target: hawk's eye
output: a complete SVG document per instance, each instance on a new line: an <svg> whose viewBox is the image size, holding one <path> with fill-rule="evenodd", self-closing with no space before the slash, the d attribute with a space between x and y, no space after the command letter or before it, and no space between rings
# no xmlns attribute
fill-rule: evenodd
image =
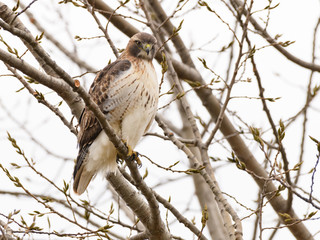
<svg viewBox="0 0 320 240"><path fill-rule="evenodd" d="M141 42L139 40L135 40L135 43L139 46L141 46Z"/></svg>

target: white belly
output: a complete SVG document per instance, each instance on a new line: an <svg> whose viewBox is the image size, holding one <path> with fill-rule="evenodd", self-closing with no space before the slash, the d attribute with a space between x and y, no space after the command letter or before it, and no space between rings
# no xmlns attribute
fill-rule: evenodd
<svg viewBox="0 0 320 240"><path fill-rule="evenodd" d="M154 114L149 111L146 111L146 109L142 109L142 107L137 107L135 110L127 114L125 118L122 123L122 138L133 148L136 146L139 140L142 136L144 133Z"/></svg>
<svg viewBox="0 0 320 240"><path fill-rule="evenodd" d="M101 132L91 145L89 149L88 159L86 168L89 172L93 171L94 172L102 171L113 172L115 171L117 167L116 158L117 152L114 146L104 131L101 131Z"/></svg>

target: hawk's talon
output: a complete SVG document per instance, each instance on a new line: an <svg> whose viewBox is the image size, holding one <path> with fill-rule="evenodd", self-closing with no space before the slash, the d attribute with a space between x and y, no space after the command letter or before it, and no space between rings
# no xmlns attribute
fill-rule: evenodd
<svg viewBox="0 0 320 240"><path fill-rule="evenodd" d="M121 141L125 144L126 148L127 146L128 152L126 158L129 160L133 161L137 161L136 162L138 166L139 167L143 166L142 165L141 161L139 157L139 153L133 150L131 146L127 144L128 143L124 140Z"/></svg>
<svg viewBox="0 0 320 240"><path fill-rule="evenodd" d="M123 163L123 159L120 159L122 158L118 155L120 154L117 154L116 159L117 164L122 164Z"/></svg>
<svg viewBox="0 0 320 240"><path fill-rule="evenodd" d="M139 153L134 151L133 151L132 155L130 157L131 159L129 160L136 161L137 164L139 168L142 166L142 163L139 157Z"/></svg>

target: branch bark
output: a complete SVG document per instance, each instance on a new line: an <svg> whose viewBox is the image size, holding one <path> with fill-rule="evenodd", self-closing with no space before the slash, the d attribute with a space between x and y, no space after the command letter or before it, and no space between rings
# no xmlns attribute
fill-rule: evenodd
<svg viewBox="0 0 320 240"><path fill-rule="evenodd" d="M62 79L48 75L40 71L29 64L23 60L20 59L11 54L7 53L7 52L0 49L0 60L15 68L32 78L36 81L53 90L64 100L65 100L74 116L79 117L82 110L84 106L83 102L80 99L77 93L73 92L70 86L63 81Z"/></svg>
<svg viewBox="0 0 320 240"><path fill-rule="evenodd" d="M125 179L119 171L115 172L117 173L111 173L107 175L107 179L112 186L119 195L128 205L137 216L139 219L143 224L147 230L145 231L148 231L150 223L151 223L150 218L151 220L151 214L150 210L148 206L141 196L132 187ZM150 236L150 232L148 232L148 236ZM158 238L153 238L156 239Z"/></svg>

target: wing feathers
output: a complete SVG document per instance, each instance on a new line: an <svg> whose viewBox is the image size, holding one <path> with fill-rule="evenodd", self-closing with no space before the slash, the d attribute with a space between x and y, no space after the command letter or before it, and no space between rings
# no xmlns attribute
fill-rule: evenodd
<svg viewBox="0 0 320 240"><path fill-rule="evenodd" d="M108 120L110 120L109 112L113 110L117 105L121 104L121 100L114 91L114 86L117 86L116 82L131 68L131 64L129 60L117 60L107 66L99 72L90 88L89 92L94 102L96 102L105 115ZM88 150L92 143L100 133L102 129L98 121L92 112L87 108L85 108L79 120L80 128L78 135L79 151L73 175L74 179L74 184L73 186L74 190L77 194L81 194L84 192L95 173L96 172L88 171L86 169Z"/></svg>
<svg viewBox="0 0 320 240"><path fill-rule="evenodd" d="M80 130L78 134L79 150L79 154L82 152L82 148L86 146L86 145L90 145L94 139L98 136L102 129L98 121L94 116L94 115L89 109L85 109L85 111L82 117L82 121L80 123Z"/></svg>
<svg viewBox="0 0 320 240"><path fill-rule="evenodd" d="M116 60L116 61L108 65L103 69L99 72L94 81L93 85L96 83L100 82L103 77L108 76L114 78L126 71L131 67L131 64L129 60Z"/></svg>
<svg viewBox="0 0 320 240"><path fill-rule="evenodd" d="M89 92L93 99L95 101L106 116L107 120L109 120L108 113L117 106L119 101L112 93L113 92L110 87L120 76L130 69L131 65L130 61L126 60L117 60L106 67L99 73L92 84ZM78 136L78 140L80 148L79 152L81 152L81 148L95 139L101 131L101 128L99 123L92 112L88 109L86 107L82 115L80 123L80 131ZM104 79L104 81L100 80ZM115 99L111 98L115 97Z"/></svg>

